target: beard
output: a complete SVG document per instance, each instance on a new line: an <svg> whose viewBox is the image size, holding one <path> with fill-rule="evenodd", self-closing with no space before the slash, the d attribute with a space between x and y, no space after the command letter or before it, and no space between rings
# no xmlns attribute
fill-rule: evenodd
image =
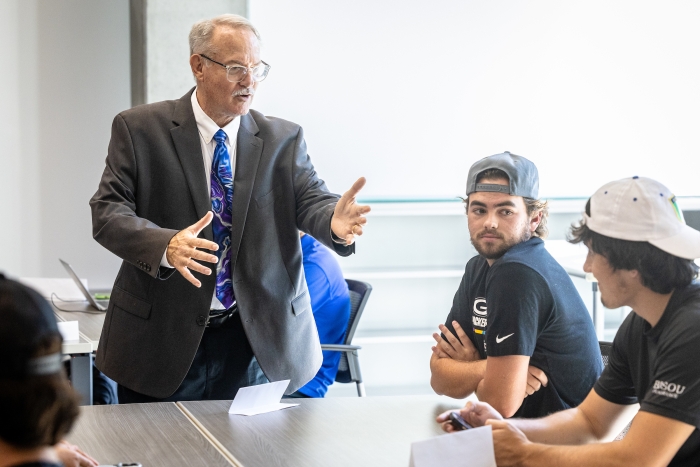
<svg viewBox="0 0 700 467"><path fill-rule="evenodd" d="M502 233L496 232L489 232L483 231L475 235L470 235L470 241L478 253L487 260L496 260L502 257L513 246L531 239L532 234L528 228L524 228L520 233L521 234L507 239ZM487 233L490 235L497 235L504 242L497 244L483 244L478 242L478 239Z"/></svg>

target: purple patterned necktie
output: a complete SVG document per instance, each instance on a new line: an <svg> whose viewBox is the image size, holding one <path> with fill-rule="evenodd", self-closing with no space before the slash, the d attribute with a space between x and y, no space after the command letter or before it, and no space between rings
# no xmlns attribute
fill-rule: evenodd
<svg viewBox="0 0 700 467"><path fill-rule="evenodd" d="M233 183L230 156L225 144L226 134L223 130L219 129L213 137L216 143L211 171L211 194L212 210L214 215L212 223L214 241L218 244L220 248L215 252L218 258L216 282L216 297L227 309L231 307L235 300L232 284L230 259L232 212Z"/></svg>

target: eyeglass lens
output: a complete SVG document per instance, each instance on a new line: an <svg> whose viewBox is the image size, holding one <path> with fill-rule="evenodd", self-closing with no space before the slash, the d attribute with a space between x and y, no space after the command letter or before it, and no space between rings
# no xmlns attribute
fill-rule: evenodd
<svg viewBox="0 0 700 467"><path fill-rule="evenodd" d="M245 77L248 72L247 68L240 66L234 66L227 69L227 77L229 81L233 82L237 82L241 81ZM251 76L254 81L262 81L267 75L269 69L267 65L261 64L251 69Z"/></svg>

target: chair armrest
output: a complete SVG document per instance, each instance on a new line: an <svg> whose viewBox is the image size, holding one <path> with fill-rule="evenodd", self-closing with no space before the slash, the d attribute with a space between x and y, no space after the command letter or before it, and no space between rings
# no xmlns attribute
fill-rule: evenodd
<svg viewBox="0 0 700 467"><path fill-rule="evenodd" d="M331 351L350 352L361 349L361 346L352 345L336 344L321 344L321 349Z"/></svg>

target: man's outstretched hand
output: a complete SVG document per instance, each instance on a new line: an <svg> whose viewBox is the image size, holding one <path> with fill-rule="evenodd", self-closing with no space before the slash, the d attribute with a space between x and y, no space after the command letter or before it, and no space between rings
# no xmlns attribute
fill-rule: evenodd
<svg viewBox="0 0 700 467"><path fill-rule="evenodd" d="M194 224L177 233L170 241L167 247L166 258L169 264L181 273L183 277L197 287L201 287L201 282L193 276L190 270L196 271L206 275L211 275L211 269L194 260L209 262L215 264L219 262L217 257L200 250L203 249L214 251L218 250L218 244L209 240L198 238L199 233L213 220L213 214L210 210L205 216Z"/></svg>
<svg viewBox="0 0 700 467"><path fill-rule="evenodd" d="M352 186L348 191L344 193L336 205L331 224L331 231L338 237L344 239L347 245L351 245L355 241L355 237L363 234L363 228L368 221L364 215L370 211L370 207L356 204L356 196L366 183L365 177L360 177Z"/></svg>

